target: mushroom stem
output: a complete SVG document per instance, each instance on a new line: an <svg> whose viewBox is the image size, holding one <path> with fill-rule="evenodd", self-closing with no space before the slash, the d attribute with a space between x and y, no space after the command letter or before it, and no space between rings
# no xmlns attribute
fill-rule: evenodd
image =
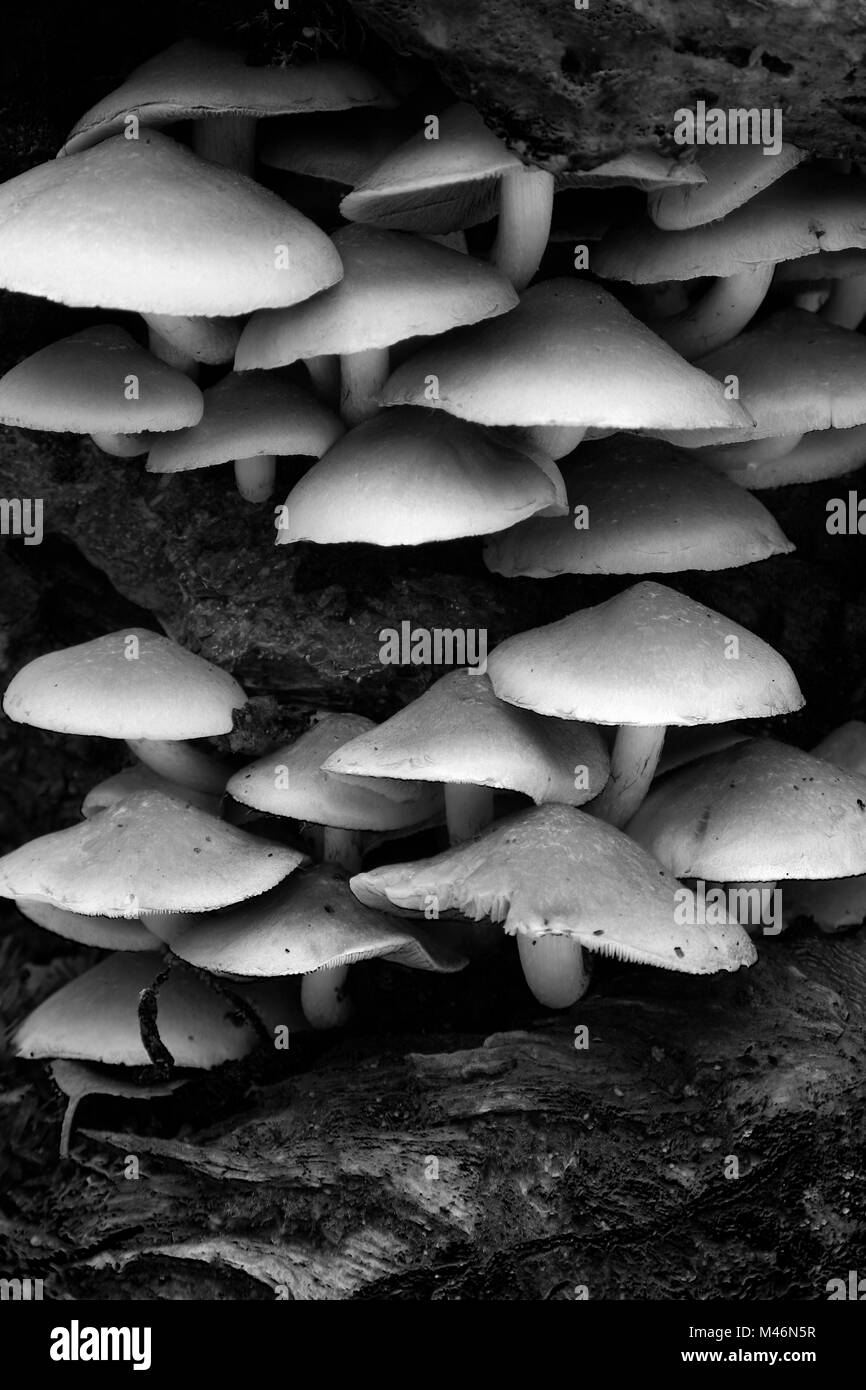
<svg viewBox="0 0 866 1390"><path fill-rule="evenodd" d="M193 380L197 380L199 373L199 362L186 344L179 340L177 324L184 320L175 320L173 316L149 314L144 316L148 329L149 349L152 354L168 365L182 372Z"/></svg>
<svg viewBox="0 0 866 1390"><path fill-rule="evenodd" d="M585 809L614 826L621 827L627 824L643 802L653 778L662 748L666 729L666 725L623 725L618 729L611 754L611 770L609 779L603 791Z"/></svg>
<svg viewBox="0 0 866 1390"><path fill-rule="evenodd" d="M349 830L326 826L323 828L322 857L324 862L338 864L350 874L358 873L361 869L365 846L364 833L356 830Z"/></svg>
<svg viewBox="0 0 866 1390"><path fill-rule="evenodd" d="M538 269L549 238L554 196L554 178L548 171L521 167L505 173L501 179L498 225L495 241L490 254L491 261L511 282L517 291L522 291L530 282Z"/></svg>
<svg viewBox="0 0 866 1390"><path fill-rule="evenodd" d="M725 344L737 335L750 321L764 300L774 273L773 263L753 266L728 277L720 277L698 301L674 317L664 317L652 320L649 326L687 360L693 360Z"/></svg>
<svg viewBox="0 0 866 1390"><path fill-rule="evenodd" d="M316 355L304 361L316 394L327 404L339 410L340 394L340 360L337 355Z"/></svg>
<svg viewBox="0 0 866 1390"><path fill-rule="evenodd" d="M343 965L330 968L325 968L303 975L301 983L301 1005L305 1018L314 1029L331 1029L343 1026L351 1016L352 1008L344 989L349 967Z"/></svg>
<svg viewBox="0 0 866 1390"><path fill-rule="evenodd" d="M255 152L256 120L254 116L235 114L212 115L196 121L193 126L192 148L199 157L249 175L253 174L255 166Z"/></svg>
<svg viewBox="0 0 866 1390"><path fill-rule="evenodd" d="M556 461L572 453L582 441L586 432L586 426L533 425L520 428L521 437L529 446L540 449Z"/></svg>
<svg viewBox="0 0 866 1390"><path fill-rule="evenodd" d="M526 982L537 1001L546 1007L554 1009L565 1009L582 997L588 988L589 976L581 946L572 937L551 933L540 935L518 932L518 950Z"/></svg>
<svg viewBox="0 0 866 1390"><path fill-rule="evenodd" d="M492 788L470 784L445 784L444 790L447 827L450 845L456 845L473 839L493 821L493 793Z"/></svg>
<svg viewBox="0 0 866 1390"><path fill-rule="evenodd" d="M819 311L819 316L827 322L853 330L857 329L866 314L866 275L859 275L843 279L837 279L833 284L827 299Z"/></svg>
<svg viewBox="0 0 866 1390"><path fill-rule="evenodd" d="M340 407L343 418L350 428L377 415L380 409L379 396L389 375L390 353L388 348L372 348L340 356L341 378Z"/></svg>
<svg viewBox="0 0 866 1390"><path fill-rule="evenodd" d="M273 490L276 473L276 460L274 455L267 454L235 460L234 466L235 479L238 491L243 498L252 503L267 501Z"/></svg>
<svg viewBox="0 0 866 1390"><path fill-rule="evenodd" d="M638 302L642 316L648 319L666 318L686 312L689 306L688 294L684 283L677 281L664 281L640 287Z"/></svg>
<svg viewBox="0 0 866 1390"><path fill-rule="evenodd" d="M149 445L141 434L124 435L104 432L93 432L90 437L93 443L102 451L112 456L122 458L130 458L140 456L148 451Z"/></svg>
<svg viewBox="0 0 866 1390"><path fill-rule="evenodd" d="M218 796L222 795L231 770L223 761L194 747L184 740L126 739L127 745L136 757L154 772L181 787Z"/></svg>

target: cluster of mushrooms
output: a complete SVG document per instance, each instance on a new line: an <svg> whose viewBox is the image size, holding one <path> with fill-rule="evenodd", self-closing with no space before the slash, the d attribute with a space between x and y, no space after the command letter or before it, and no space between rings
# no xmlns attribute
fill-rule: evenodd
<svg viewBox="0 0 866 1390"><path fill-rule="evenodd" d="M136 761L88 793L79 823L24 845L0 860L0 892L43 928L112 953L40 1005L16 1034L21 1056L124 1067L206 1068L246 1054L264 1034L344 1024L350 966L373 956L434 972L461 970L496 923L516 939L527 984L541 1005L565 1009L586 992L593 953L695 975L732 971L756 961L755 921L684 919L678 905L695 884L785 886L785 910L836 930L866 916L866 725L847 723L809 754L742 725L796 711L804 701L789 663L749 630L659 582L659 575L753 564L794 549L754 491L842 475L866 461L866 339L856 331L866 307L866 181L800 150L720 147L675 162L641 150L588 172L529 170L463 102L418 121L372 75L346 62L255 68L229 50L185 40L147 63L78 122L57 158L0 186L0 286L74 307L140 314L146 334L107 321L40 350L0 379L0 420L10 426L88 434L104 453L164 475L232 463L241 506L256 505L279 543L411 545L482 535L486 565L499 576L650 575L609 600L500 643L483 669L452 669L385 723L323 710L299 739L240 769L206 742L229 733L248 696L232 676L154 631L119 631L36 659L15 676L3 699L6 716L47 730L124 740ZM279 457L302 461L285 505L272 504ZM424 830L447 848L407 863L399 842ZM575 257L567 276L547 273L564 244Z"/></svg>

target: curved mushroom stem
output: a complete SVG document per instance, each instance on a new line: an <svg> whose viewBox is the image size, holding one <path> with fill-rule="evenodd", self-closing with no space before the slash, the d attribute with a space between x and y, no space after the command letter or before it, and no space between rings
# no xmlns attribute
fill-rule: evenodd
<svg viewBox="0 0 866 1390"><path fill-rule="evenodd" d="M530 282L538 269L549 238L554 196L554 177L547 171L522 167L504 173L500 183L500 200L497 233L490 255L491 261L511 282L517 291L522 291Z"/></svg>
<svg viewBox="0 0 866 1390"><path fill-rule="evenodd" d="M206 117L196 121L193 126L192 142L194 151L202 158L249 175L253 174L255 166L255 152L256 120L254 116L227 114Z"/></svg>
<svg viewBox="0 0 866 1390"><path fill-rule="evenodd" d="M581 946L570 937L551 933L540 935L518 932L518 949L525 979L536 1000L547 1008L565 1009L582 997L589 986L589 975Z"/></svg>
<svg viewBox="0 0 866 1390"><path fill-rule="evenodd" d="M583 439L586 432L586 426L574 426L539 425L535 426L515 427L515 434L531 447L541 449L555 461L565 457L574 451Z"/></svg>
<svg viewBox="0 0 866 1390"><path fill-rule="evenodd" d="M756 265L729 277L722 277L694 304L675 317L654 319L649 326L687 360L693 360L727 343L748 324L764 300L773 276L774 265Z"/></svg>
<svg viewBox="0 0 866 1390"><path fill-rule="evenodd" d="M267 501L273 490L276 473L276 460L274 455L261 455L235 460L234 465L235 479L238 491L243 498L252 503Z"/></svg>
<svg viewBox="0 0 866 1390"><path fill-rule="evenodd" d="M843 279L839 279L834 282L827 299L819 311L820 318L830 323L853 330L858 328L866 313L866 275L859 275Z"/></svg>
<svg viewBox="0 0 866 1390"><path fill-rule="evenodd" d="M666 725L635 726L623 725L618 729L611 755L611 769L609 781L599 796L584 808L615 827L624 827L636 812L647 794L660 757L666 730Z"/></svg>
<svg viewBox="0 0 866 1390"><path fill-rule="evenodd" d="M332 1029L344 1026L352 1014L352 1007L344 989L349 967L345 965L331 968L324 968L302 976L300 1002L305 1018L314 1029Z"/></svg>
<svg viewBox="0 0 866 1390"><path fill-rule="evenodd" d="M473 839L493 821L493 792L491 788L469 784L444 784L446 820L450 845L456 845Z"/></svg>
<svg viewBox="0 0 866 1390"><path fill-rule="evenodd" d="M325 826L323 830L322 845L322 858L324 862L338 864L350 874L358 873L361 869L365 845L364 832Z"/></svg>
<svg viewBox="0 0 866 1390"><path fill-rule="evenodd" d="M340 394L340 358L335 355L318 355L305 360L305 364L317 395L327 404L339 410Z"/></svg>
<svg viewBox="0 0 866 1390"><path fill-rule="evenodd" d="M90 436L93 443L102 451L112 456L122 458L130 458L143 455L148 451L149 445L142 435L138 434L123 435L110 433L94 432Z"/></svg>
<svg viewBox="0 0 866 1390"><path fill-rule="evenodd" d="M152 354L168 365L182 372L194 381L198 379L199 371L199 362L188 346L179 340L173 316L159 315L143 315L148 328L149 349Z"/></svg>
<svg viewBox="0 0 866 1390"><path fill-rule="evenodd" d="M154 772L181 787L221 797L232 768L215 756L206 753L181 740L126 739L127 745L137 758Z"/></svg>
<svg viewBox="0 0 866 1390"><path fill-rule="evenodd" d="M689 306L688 294L684 283L677 281L664 281L654 284L650 284L640 287L638 302L643 317L650 319L671 317L686 312Z"/></svg>
<svg viewBox="0 0 866 1390"><path fill-rule="evenodd" d="M373 348L340 357L341 375L340 408L343 419L351 427L377 415L380 409L379 396L389 375L390 365L390 352L388 348Z"/></svg>

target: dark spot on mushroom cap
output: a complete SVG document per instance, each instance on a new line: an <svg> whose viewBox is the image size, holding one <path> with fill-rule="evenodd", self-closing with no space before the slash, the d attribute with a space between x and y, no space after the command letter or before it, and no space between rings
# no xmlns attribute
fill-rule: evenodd
<svg viewBox="0 0 866 1390"><path fill-rule="evenodd" d="M677 957L683 958L684 954L683 950L678 946L674 948L674 952Z"/></svg>
<svg viewBox="0 0 866 1390"><path fill-rule="evenodd" d="M595 936L602 936L604 935L604 931L602 929L598 929L593 932L594 937Z"/></svg>
<svg viewBox="0 0 866 1390"><path fill-rule="evenodd" d="M328 904L323 904L323 911L328 914L333 914L334 908Z"/></svg>

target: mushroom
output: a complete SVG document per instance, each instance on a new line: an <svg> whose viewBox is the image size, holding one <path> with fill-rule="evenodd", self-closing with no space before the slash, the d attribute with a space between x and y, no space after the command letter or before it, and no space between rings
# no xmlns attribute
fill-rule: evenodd
<svg viewBox="0 0 866 1390"><path fill-rule="evenodd" d="M102 325L73 335L42 349L16 365L0 379L0 423L30 429L89 434L96 445L105 452L118 457L132 457L146 452L147 444L141 437L144 432L178 431L197 424L203 412L202 394L192 381L139 346L127 331L114 325Z"/></svg>
<svg viewBox="0 0 866 1390"><path fill-rule="evenodd" d="M383 228L431 233L445 233L472 227L498 214L496 238L490 255L492 261L519 291L529 283L538 269L548 238L554 195L554 177L544 170L528 168L486 126L477 111L466 103L457 103L426 122L424 128L384 158L341 203L341 212L348 221L370 223Z"/></svg>
<svg viewBox="0 0 866 1390"><path fill-rule="evenodd" d="M599 794L607 779L610 761L598 730L587 724L549 719L515 708L496 698L486 674L462 668L441 677L426 692L383 723L342 744L323 764L323 770L352 778L386 777L444 784L446 819L452 845L472 838L493 820L493 789L517 791L538 803L555 802L579 805Z"/></svg>
<svg viewBox="0 0 866 1390"><path fill-rule="evenodd" d="M221 784L218 792L199 791L169 780L154 771L143 763L136 763L102 780L88 791L81 805L81 815L85 818L90 818L135 792L148 791L158 791L188 803L215 816L219 816L222 791Z"/></svg>
<svg viewBox="0 0 866 1390"><path fill-rule="evenodd" d="M156 127L191 119L193 147L201 157L251 174L254 168L256 125L259 118L322 111L343 111L370 106L394 106L394 100L376 78L355 64L336 61L303 65L257 65L248 63L244 54L221 45L196 39L183 39L136 68L119 88L104 97L77 122L60 153L65 156L84 150L116 133L130 130L130 121Z"/></svg>
<svg viewBox="0 0 866 1390"><path fill-rule="evenodd" d="M606 440L584 444L560 465L568 492L569 515L555 518L533 517L488 540L484 552L487 568L506 577L525 576L544 578L566 574L635 574L728 569L794 550L769 512L749 495L682 450L651 440L618 434Z"/></svg>
<svg viewBox="0 0 866 1390"><path fill-rule="evenodd" d="M299 481L288 496L276 539L279 545L305 540L321 543L365 542L381 546L403 546L484 534L505 528L541 511L566 509L565 489L555 463L531 444L511 440L446 414L408 408L384 411L348 432Z"/></svg>
<svg viewBox="0 0 866 1390"><path fill-rule="evenodd" d="M15 903L18 910L25 918L42 928L58 936L87 946L114 951L160 951L161 940L134 916L118 918L85 914L64 909L46 901L18 898Z"/></svg>
<svg viewBox="0 0 866 1390"><path fill-rule="evenodd" d="M411 126L406 113L372 108L358 109L348 112L321 113L311 116L291 116L270 121L262 128L258 154L259 164L270 172L259 176L289 201L324 226L339 225L339 202L381 161L409 137Z"/></svg>
<svg viewBox="0 0 866 1390"><path fill-rule="evenodd" d="M661 584L642 582L600 604L543 627L511 637L495 648L487 662L494 693L504 700L549 716L618 726L611 756L611 778L589 810L618 827L627 823L643 801L657 765L667 725L719 724L734 719L771 716L799 709L804 701L790 665L766 643L728 618Z"/></svg>
<svg viewBox="0 0 866 1390"><path fill-rule="evenodd" d="M866 918L866 875L857 874L849 877L829 879L794 879L785 884L785 916L792 920L800 915L813 919L822 932L830 933L861 924ZM866 779L866 722L853 720L832 731L812 749L812 755L834 765L850 775Z"/></svg>
<svg viewBox="0 0 866 1390"><path fill-rule="evenodd" d="M216 331L209 319L294 303L334 284L342 274L338 253L327 235L272 193L239 174L199 158L163 134L149 130L133 141L117 135L81 152L37 166L0 186L0 287L46 298L74 307L101 307L140 312L149 327L151 353L190 375L201 361L221 362L234 351L234 335Z"/></svg>
<svg viewBox="0 0 866 1390"><path fill-rule="evenodd" d="M410 968L448 973L464 968L466 959L438 943L435 934L364 907L350 891L344 871L329 863L300 870L271 891L225 911L211 914L169 914L158 918L158 934L176 956L211 974L236 978L301 976L301 1005L308 1023L315 1028L334 1028L345 1022L349 1011L343 989L321 988L321 981L332 982L338 972L343 978L351 965L378 957Z"/></svg>
<svg viewBox="0 0 866 1390"><path fill-rule="evenodd" d="M682 231L715 222L740 208L792 170L806 158L806 152L784 141L778 152L769 158L760 145L737 145L707 146L701 150L699 166L704 178L693 182L670 182L650 191L647 207L648 215L656 226L666 231Z"/></svg>
<svg viewBox="0 0 866 1390"><path fill-rule="evenodd" d="M434 901L440 914L456 908L475 922L488 916L510 935L517 934L521 962L528 985L537 1000L549 1008L567 1008L584 994L589 981L582 953L588 951L692 974L707 974L751 964L756 955L746 934L736 925L707 928L676 924L676 880L622 832L570 806L544 805L504 819L473 840L428 860L384 866L357 875L349 882L353 892L368 906L418 912Z"/></svg>
<svg viewBox="0 0 866 1390"><path fill-rule="evenodd" d="M248 699L239 684L226 672L161 635L141 628L119 631L36 658L19 671L7 687L2 710L14 721L57 732L123 739L142 763L170 782L209 795L221 795L230 770L228 765L190 745L187 740L231 733L234 710L245 705Z"/></svg>
<svg viewBox="0 0 866 1390"><path fill-rule="evenodd" d="M800 294L817 293L823 296L815 308L823 320L851 330L858 328L866 314L866 252L858 247L840 251L821 251L778 266L774 279L774 286L789 285L801 286Z"/></svg>
<svg viewBox="0 0 866 1390"><path fill-rule="evenodd" d="M738 429L751 421L736 401L727 400L720 384L688 364L603 289L586 281L558 279L541 283L524 293L518 307L501 319L459 330L446 338L426 345L394 371L382 392L384 405L423 405L486 425L517 426L556 459L572 452L589 426L613 430L695 428L706 426Z"/></svg>
<svg viewBox="0 0 866 1390"><path fill-rule="evenodd" d="M305 359L315 380L321 377L321 359L339 358L341 413L350 426L372 417L379 409L378 398L390 372L390 346L409 338L442 333L452 328L501 315L519 302L508 280L490 266L471 257L415 236L351 225L336 232L333 239L343 264L344 276L338 284L304 303L284 310L266 310L254 315L241 335L234 364L237 371L281 366Z"/></svg>
<svg viewBox="0 0 866 1390"><path fill-rule="evenodd" d="M321 457L344 432L338 416L302 386L285 379L282 373L257 372L231 373L204 392L204 414L198 424L153 441L146 465L149 472L167 474L234 462L235 479L240 496L254 504L270 497L276 476L276 455Z"/></svg>
<svg viewBox="0 0 866 1390"><path fill-rule="evenodd" d="M703 448L701 456L712 468L743 489L752 490L765 490L841 477L861 467L866 461L866 425L841 429L826 429L805 433L794 447L778 456L768 455L763 441Z"/></svg>
<svg viewBox="0 0 866 1390"><path fill-rule="evenodd" d="M569 169L557 174L555 178L556 190L579 189L605 189L619 187L630 187L655 194L668 190L676 190L686 197L707 183L707 174L703 167L704 154L700 167L692 158L668 159L651 149L636 149L622 154L586 170Z"/></svg>

